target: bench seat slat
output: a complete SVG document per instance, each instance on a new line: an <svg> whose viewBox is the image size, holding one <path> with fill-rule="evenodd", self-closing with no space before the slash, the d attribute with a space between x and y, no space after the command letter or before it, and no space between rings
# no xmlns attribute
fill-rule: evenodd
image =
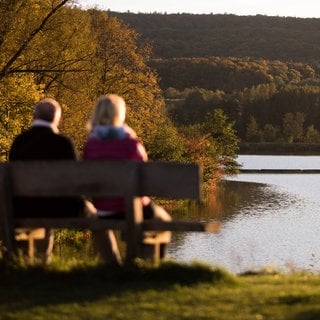
<svg viewBox="0 0 320 320"><path fill-rule="evenodd" d="M93 230L102 229L125 230L125 220L110 220L112 219L105 220L101 219L97 220L85 218L34 218L26 218L22 219L15 219L15 228L40 228L44 227L49 228L83 229L91 229ZM146 231L183 231L206 232L219 232L221 226L220 222L206 222L174 220L166 222L153 220L145 220L142 224L142 229Z"/></svg>
<svg viewBox="0 0 320 320"><path fill-rule="evenodd" d="M121 230L125 229L125 221L121 220L110 220L112 219L105 220L101 219L75 218L16 218L15 221L15 228L44 228L42 227L51 228L55 228L78 229L90 229L94 230L103 229L108 229L106 228L117 230Z"/></svg>

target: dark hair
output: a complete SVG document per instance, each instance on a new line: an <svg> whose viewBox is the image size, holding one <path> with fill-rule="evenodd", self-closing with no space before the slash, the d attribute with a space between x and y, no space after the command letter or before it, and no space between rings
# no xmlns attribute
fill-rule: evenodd
<svg viewBox="0 0 320 320"><path fill-rule="evenodd" d="M35 107L34 112L34 118L44 120L49 122L53 122L55 115L57 111L60 107L59 103L53 99L51 99L47 98L40 101L39 101Z"/></svg>

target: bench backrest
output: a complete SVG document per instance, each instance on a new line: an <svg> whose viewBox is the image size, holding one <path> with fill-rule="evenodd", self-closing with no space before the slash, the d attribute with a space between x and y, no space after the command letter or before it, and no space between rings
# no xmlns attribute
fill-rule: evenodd
<svg viewBox="0 0 320 320"><path fill-rule="evenodd" d="M192 164L186 164L155 162L115 161L98 161L46 161L14 162L0 165L0 183L6 186L10 183L13 196L72 196L76 195L99 196L121 196L125 197L129 193L133 196L141 196L145 195L152 196L170 198L182 198L199 199L200 195L199 182L199 166Z"/></svg>

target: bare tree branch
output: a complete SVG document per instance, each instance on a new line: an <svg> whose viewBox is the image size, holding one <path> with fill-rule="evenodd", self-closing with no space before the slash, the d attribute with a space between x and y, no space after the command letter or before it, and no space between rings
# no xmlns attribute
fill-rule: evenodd
<svg viewBox="0 0 320 320"><path fill-rule="evenodd" d="M62 7L68 2L71 0L62 0L56 7L52 7L52 9L44 18L38 27L31 32L28 38L24 41L20 47L13 55L2 69L0 72L0 79L4 77L8 72L10 68L13 64L19 57L25 49L37 34L42 31L45 26L51 17Z"/></svg>
<svg viewBox="0 0 320 320"><path fill-rule="evenodd" d="M69 73L74 72L76 73L81 72L85 72L92 71L89 69L24 69L14 70L15 69L11 70L6 74L23 73Z"/></svg>

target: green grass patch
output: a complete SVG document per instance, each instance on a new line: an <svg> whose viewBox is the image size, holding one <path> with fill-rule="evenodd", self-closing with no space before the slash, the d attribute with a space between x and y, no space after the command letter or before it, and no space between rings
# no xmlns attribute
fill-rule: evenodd
<svg viewBox="0 0 320 320"><path fill-rule="evenodd" d="M305 320L320 319L320 276L305 273L287 274L276 273L268 274L248 274L239 276L233 275L222 269L217 269L211 266L197 262L182 264L169 261L155 267L138 260L133 264L118 268L108 267L99 263L66 267L57 263L46 267L36 266L25 266L0 264L0 320L26 319L39 320L46 319L73 320L137 319L149 320L160 319L215 319L219 320L230 319L240 320L261 319L292 320L301 319Z"/></svg>

